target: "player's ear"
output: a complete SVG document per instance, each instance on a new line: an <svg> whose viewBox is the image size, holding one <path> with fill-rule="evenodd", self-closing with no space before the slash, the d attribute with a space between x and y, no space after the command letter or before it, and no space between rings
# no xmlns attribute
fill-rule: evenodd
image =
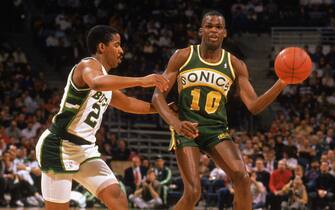
<svg viewBox="0 0 335 210"><path fill-rule="evenodd" d="M228 37L227 36L227 31L228 30L224 29L224 38Z"/></svg>
<svg viewBox="0 0 335 210"><path fill-rule="evenodd" d="M199 30L198 34L201 38L203 33L203 28L201 28L203 27L199 28Z"/></svg>
<svg viewBox="0 0 335 210"><path fill-rule="evenodd" d="M104 43L103 44L102 42L98 44L97 48L97 52L102 53L104 51L105 47L106 47Z"/></svg>

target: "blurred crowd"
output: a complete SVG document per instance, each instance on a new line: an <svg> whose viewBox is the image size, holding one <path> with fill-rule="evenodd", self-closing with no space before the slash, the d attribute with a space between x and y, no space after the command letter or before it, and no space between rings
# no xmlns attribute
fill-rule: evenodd
<svg viewBox="0 0 335 210"><path fill-rule="evenodd" d="M230 36L247 32L252 33L270 32L270 27L277 26L335 26L334 10L335 4L333 0L304 0L298 1L284 0L247 0L227 1L211 0L207 1L197 0L171 0L163 1L145 0L138 4L132 1L119 0L115 1L99 0L92 1L86 0L82 1L76 0L67 1L59 0L34 0L41 12L39 16L34 17L32 25L36 41L40 47L48 55L48 60L57 71L62 67L73 64L73 60L77 61L86 54L85 45L85 32L95 24L108 24L117 27L123 36L123 45L125 52L124 61L120 68L123 74L142 75L147 73L163 71L168 59L175 49L186 47L187 45L196 43L198 39L198 28L200 24L202 13L207 9L214 8L222 12L226 18L226 24L229 29Z"/></svg>

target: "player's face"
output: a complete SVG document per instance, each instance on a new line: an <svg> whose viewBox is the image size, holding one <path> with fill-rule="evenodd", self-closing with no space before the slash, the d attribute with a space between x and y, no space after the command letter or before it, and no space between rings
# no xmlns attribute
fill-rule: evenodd
<svg viewBox="0 0 335 210"><path fill-rule="evenodd" d="M208 47L213 50L221 47L223 40L226 36L225 22L224 21L223 17L219 16L205 16L203 20L202 25L200 29L200 35L202 38L202 42Z"/></svg>
<svg viewBox="0 0 335 210"><path fill-rule="evenodd" d="M107 59L106 59L111 67L114 68L115 68L121 63L123 55L123 50L121 47L121 39L119 34L116 34L112 36L112 40L110 41L106 47L106 53Z"/></svg>

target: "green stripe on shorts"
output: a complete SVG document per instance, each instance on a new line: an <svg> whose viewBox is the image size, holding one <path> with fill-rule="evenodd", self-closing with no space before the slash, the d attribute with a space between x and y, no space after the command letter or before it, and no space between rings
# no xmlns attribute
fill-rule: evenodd
<svg viewBox="0 0 335 210"><path fill-rule="evenodd" d="M61 146L62 142L61 138L52 133L51 133L43 140L43 144L41 150L41 167L42 171L46 171L63 172L65 171L63 166L62 159L62 155Z"/></svg>

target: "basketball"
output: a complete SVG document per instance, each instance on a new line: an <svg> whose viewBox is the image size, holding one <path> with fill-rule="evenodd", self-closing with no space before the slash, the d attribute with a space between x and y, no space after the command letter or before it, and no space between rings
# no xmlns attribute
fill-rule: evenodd
<svg viewBox="0 0 335 210"><path fill-rule="evenodd" d="M310 75L312 68L312 62L310 57L306 52L306 51L300 48L296 47L290 47L282 50L277 56L275 60L275 71L277 76L284 81L289 84L295 84L303 82Z"/></svg>

